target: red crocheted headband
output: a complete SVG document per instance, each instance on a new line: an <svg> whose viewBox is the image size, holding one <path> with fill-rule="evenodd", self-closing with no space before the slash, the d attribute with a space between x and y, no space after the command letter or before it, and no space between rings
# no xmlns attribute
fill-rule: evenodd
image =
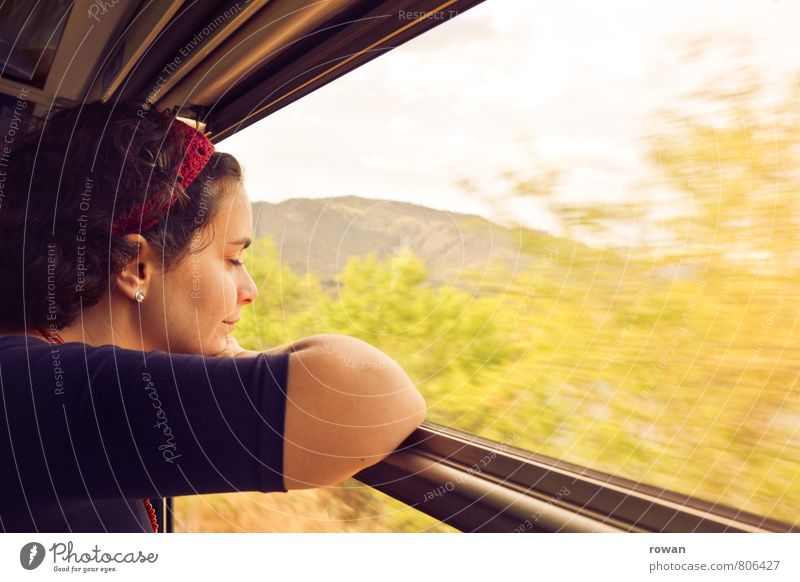
<svg viewBox="0 0 800 582"><path fill-rule="evenodd" d="M215 150L214 146L208 138L200 131L174 118L170 130L169 139L180 139L182 135L185 146L183 160L180 167L177 179L178 183L185 189L192 183L208 162ZM159 214L149 219L146 218L158 207L161 202L158 198L152 198L144 203L136 206L128 213L115 221L112 226L113 233L124 234L131 232L144 231L152 227L163 217ZM173 195L164 209L164 214L176 202L177 197Z"/></svg>

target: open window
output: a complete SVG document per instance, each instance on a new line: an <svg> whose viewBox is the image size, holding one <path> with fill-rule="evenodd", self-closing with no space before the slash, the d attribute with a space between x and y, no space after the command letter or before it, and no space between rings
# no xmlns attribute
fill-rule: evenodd
<svg viewBox="0 0 800 582"><path fill-rule="evenodd" d="M272 244L253 245L249 259L259 283L280 283L255 306L248 330L261 342L284 341L303 333L346 332L372 342L403 363L429 401L429 420L387 460L359 474L345 495L349 505L394 514L393 530L539 531L799 531L797 379L797 230L798 104L789 89L796 73L775 55L797 36L784 26L743 41L736 34L705 29L702 9L665 8L661 17L625 8L624 25L612 9L581 6L592 15L501 0L365 0L210 2L120 0L112 4L54 2L21 14L21 2L0 7L3 57L8 64L0 76L0 130L20 126L27 111L43 115L53 103L126 98L170 110L205 127L214 142L242 159L251 177L265 176L280 198L256 206L257 234L272 235ZM734 33L759 20L754 8L727 23ZM356 523L359 515L332 508L328 517ZM176 506L167 501L167 531L172 531ZM35 34L35 22L49 22L47 39ZM519 35L519 22L533 22L534 34Z"/></svg>

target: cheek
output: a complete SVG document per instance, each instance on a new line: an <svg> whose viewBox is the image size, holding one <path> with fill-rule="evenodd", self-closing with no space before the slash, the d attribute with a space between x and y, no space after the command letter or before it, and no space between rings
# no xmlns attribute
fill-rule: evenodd
<svg viewBox="0 0 800 582"><path fill-rule="evenodd" d="M214 297L220 293L220 269L205 257L191 254L180 271L173 274L170 283L165 289L165 301L175 307L174 313L179 313L186 318L186 322L175 322L178 326L187 323L195 327L197 320L202 323L213 316Z"/></svg>
<svg viewBox="0 0 800 582"><path fill-rule="evenodd" d="M194 303L199 316L208 326L214 328L219 327L224 333L226 328L222 323L235 309L237 298L237 284L236 275L233 269L228 269L215 265L205 271L201 280L201 290Z"/></svg>
<svg viewBox="0 0 800 582"><path fill-rule="evenodd" d="M187 262L172 270L165 275L159 286L158 294L163 295L163 312L166 316L166 320L169 325L183 325L188 322L187 317L194 309L195 297L202 297L202 289L196 287L196 281L203 281L193 277L191 267Z"/></svg>

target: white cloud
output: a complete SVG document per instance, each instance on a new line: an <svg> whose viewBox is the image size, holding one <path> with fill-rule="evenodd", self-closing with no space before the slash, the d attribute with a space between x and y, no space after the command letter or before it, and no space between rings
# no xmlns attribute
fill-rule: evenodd
<svg viewBox="0 0 800 582"><path fill-rule="evenodd" d="M460 212L491 212L490 207L467 196L454 184L465 176L478 182L486 196L496 196L504 184L498 176L505 170L525 171L537 164L554 163L570 173L564 187L601 200L628 191L646 176L641 138L649 133L651 115L685 89L700 85L708 72L721 72L732 62L724 50L701 66L681 61L676 47L686 35L739 34L752 39L751 59L768 76L782 78L800 68L799 2L790 2L584 2L535 3L516 0L491 0L386 54L223 142L219 149L236 154L245 164L251 198L277 201L292 197L348 194L407 201ZM554 227L540 208L513 206L518 214L548 228Z"/></svg>

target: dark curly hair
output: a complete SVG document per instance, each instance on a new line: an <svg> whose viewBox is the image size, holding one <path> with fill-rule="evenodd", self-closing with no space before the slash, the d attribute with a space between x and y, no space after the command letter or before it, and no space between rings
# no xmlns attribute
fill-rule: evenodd
<svg viewBox="0 0 800 582"><path fill-rule="evenodd" d="M108 291L114 276L137 255L138 245L112 230L113 222L147 200L160 199L152 214L161 218L141 234L162 258L165 269L173 267L189 253L192 240L211 222L224 191L222 180L243 180L241 165L229 154L215 152L203 170L185 190L176 182L184 145L169 129L175 118L155 109L143 110L135 103L96 102L57 109L42 117L33 117L24 134L15 136L8 157L0 221L0 329L18 329L51 326L61 329L76 320L81 310L96 304ZM166 211L171 194L178 200Z"/></svg>

